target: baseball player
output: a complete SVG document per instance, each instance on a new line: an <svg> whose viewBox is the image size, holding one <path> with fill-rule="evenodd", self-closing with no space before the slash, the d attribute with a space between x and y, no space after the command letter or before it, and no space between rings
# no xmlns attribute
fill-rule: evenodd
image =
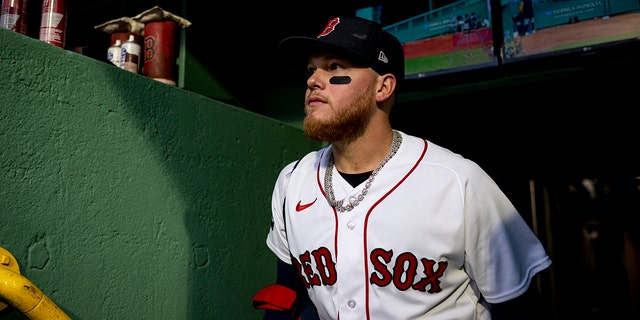
<svg viewBox="0 0 640 320"><path fill-rule="evenodd" d="M315 37L288 37L278 47L289 62L307 66L304 131L309 138L330 143L326 147L309 153L284 167L277 178L272 197L272 223L266 242L278 259L278 276L275 284L264 288L254 296L254 307L265 310L265 319L336 319L345 320L436 319L475 320L496 319L500 313L508 318L513 310L495 308L525 295L535 274L549 267L551 262L542 245L510 201L491 178L475 163L433 142L392 129L389 115L404 77L404 57L401 44L377 23L356 17L336 17ZM525 319L537 310L520 309L516 319Z"/></svg>

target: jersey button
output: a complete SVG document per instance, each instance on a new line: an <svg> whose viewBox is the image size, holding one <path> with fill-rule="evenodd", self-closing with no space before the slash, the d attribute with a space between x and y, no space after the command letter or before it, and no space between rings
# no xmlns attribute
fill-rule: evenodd
<svg viewBox="0 0 640 320"><path fill-rule="evenodd" d="M356 306L356 302L353 300L349 300L348 303L349 308L354 309Z"/></svg>
<svg viewBox="0 0 640 320"><path fill-rule="evenodd" d="M347 224L348 229L353 230L355 227L355 223L351 222Z"/></svg>

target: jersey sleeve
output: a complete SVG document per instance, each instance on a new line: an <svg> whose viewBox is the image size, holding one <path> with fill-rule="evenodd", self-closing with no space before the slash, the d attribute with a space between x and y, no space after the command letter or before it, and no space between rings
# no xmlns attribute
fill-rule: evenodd
<svg viewBox="0 0 640 320"><path fill-rule="evenodd" d="M289 164L281 170L278 176L272 193L271 210L272 214L271 221L271 226L267 235L266 244L275 255L281 260L291 265L290 253L288 244L284 219L284 205L286 190L291 173L294 168L297 161Z"/></svg>
<svg viewBox="0 0 640 320"><path fill-rule="evenodd" d="M522 294L527 290L534 275L548 267L551 261L541 243L529 226L507 197L487 174L472 162L470 174L460 182L464 195L465 233L465 266L470 276L475 282L485 298L490 303L500 303L514 298Z"/></svg>

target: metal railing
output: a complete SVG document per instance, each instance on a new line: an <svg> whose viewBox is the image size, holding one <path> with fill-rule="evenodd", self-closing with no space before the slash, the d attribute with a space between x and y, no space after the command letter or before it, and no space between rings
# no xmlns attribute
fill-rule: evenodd
<svg viewBox="0 0 640 320"><path fill-rule="evenodd" d="M14 256L4 248L0 247L0 310L3 310L10 305L30 319L34 320L57 319L62 320L71 319L51 300L35 285L28 279L20 274L19 266Z"/></svg>

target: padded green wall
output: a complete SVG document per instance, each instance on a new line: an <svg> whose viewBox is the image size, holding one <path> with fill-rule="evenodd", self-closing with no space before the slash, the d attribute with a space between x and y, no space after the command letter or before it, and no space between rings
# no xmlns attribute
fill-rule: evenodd
<svg viewBox="0 0 640 320"><path fill-rule="evenodd" d="M16 257L23 275L30 280L73 319L261 319L262 312L252 309L251 297L259 289L275 279L274 257L266 248L265 239L270 222L270 196L275 179L282 165L319 146L304 137L300 128L120 69L109 64L0 28L0 232L0 245ZM1 318L23 319L23 315L10 307L0 313Z"/></svg>

